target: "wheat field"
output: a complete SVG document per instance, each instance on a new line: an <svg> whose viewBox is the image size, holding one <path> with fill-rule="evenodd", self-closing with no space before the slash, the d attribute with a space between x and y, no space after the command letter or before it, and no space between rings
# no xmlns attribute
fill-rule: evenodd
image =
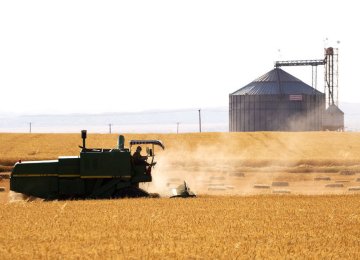
<svg viewBox="0 0 360 260"><path fill-rule="evenodd" d="M129 199L96 201L26 202L1 205L0 255L2 259L44 258L49 259L204 259L264 258L277 259L282 258L311 259L358 259L360 255L359 247L360 241L360 196L356 195L339 196L299 196L201 197L194 199Z"/></svg>
<svg viewBox="0 0 360 260"><path fill-rule="evenodd" d="M356 259L360 257L360 190L349 190L360 185L360 133L315 132L311 133L282 133L262 132L256 133L146 134L126 134L125 139L161 139L167 148L163 151L156 150L158 163L153 173L153 183L142 187L150 191L159 192L163 197L159 199L143 199L64 201L18 200L8 194L8 180L0 180L0 187L4 187L6 191L0 193L0 259L39 258L104 259L200 259L297 258L327 258ZM7 174L14 162L21 160L55 159L61 155L78 155L81 143L80 134L0 134L0 174ZM168 199L168 189L185 180L199 196L194 199ZM98 134L88 134L87 147L115 147L118 135Z"/></svg>
<svg viewBox="0 0 360 260"><path fill-rule="evenodd" d="M165 144L167 154L176 157L182 153L189 153L198 154L198 157L208 157L233 160L242 165L255 166L262 164L276 164L295 165L304 164L349 165L356 164L360 154L360 133L338 132L256 132L254 133L200 133L178 134L125 134L126 141L133 139L161 139ZM12 163L18 160L47 159L55 158L60 155L75 154L79 153L78 145L82 144L80 134L16 134L0 133L0 164ZM117 142L117 134L90 134L87 139L87 147L115 147ZM180 161L183 158L176 158Z"/></svg>

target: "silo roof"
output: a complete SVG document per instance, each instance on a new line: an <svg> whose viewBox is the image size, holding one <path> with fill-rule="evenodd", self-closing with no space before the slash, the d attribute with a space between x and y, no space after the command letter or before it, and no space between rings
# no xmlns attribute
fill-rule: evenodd
<svg viewBox="0 0 360 260"><path fill-rule="evenodd" d="M334 104L332 104L326 109L326 113L337 114L344 114L344 113L339 107Z"/></svg>
<svg viewBox="0 0 360 260"><path fill-rule="evenodd" d="M231 94L234 95L278 95L282 94L289 95L296 94L319 95L324 94L319 91L313 88L299 79L279 68L274 68L274 69L256 79L247 85Z"/></svg>

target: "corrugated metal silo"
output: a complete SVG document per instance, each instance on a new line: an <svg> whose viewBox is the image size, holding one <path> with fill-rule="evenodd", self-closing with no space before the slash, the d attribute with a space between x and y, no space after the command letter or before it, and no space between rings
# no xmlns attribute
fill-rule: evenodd
<svg viewBox="0 0 360 260"><path fill-rule="evenodd" d="M229 130L233 132L240 131L317 131L322 130L322 118L325 107L325 95L293 76L279 68L275 68L244 87L229 95Z"/></svg>

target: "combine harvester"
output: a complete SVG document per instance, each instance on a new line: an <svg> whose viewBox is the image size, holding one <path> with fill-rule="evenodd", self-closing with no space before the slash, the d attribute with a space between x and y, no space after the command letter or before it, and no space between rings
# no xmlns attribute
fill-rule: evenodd
<svg viewBox="0 0 360 260"><path fill-rule="evenodd" d="M19 193L49 200L58 199L84 199L138 197L159 197L159 195L150 193L138 187L140 182L152 182L152 177L151 172L154 165L154 146L159 146L163 149L165 148L162 142L158 140L130 140L130 149L124 148L125 138L120 134L117 148L113 149L93 148L86 148L85 142L87 133L86 130L82 130L81 135L83 142L83 146L79 146L81 149L80 156L61 156L57 160L17 162L15 165L10 178L10 190ZM133 145L151 145L152 149L147 147L147 156L151 158L151 163L135 164L131 154L131 149ZM184 192L178 191L177 195L180 197L189 197L196 195L189 191L189 188L185 185Z"/></svg>

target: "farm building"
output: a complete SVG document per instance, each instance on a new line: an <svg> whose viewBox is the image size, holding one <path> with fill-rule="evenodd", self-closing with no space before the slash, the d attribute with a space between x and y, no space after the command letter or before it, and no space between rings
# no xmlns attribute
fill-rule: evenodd
<svg viewBox="0 0 360 260"><path fill-rule="evenodd" d="M325 110L325 95L290 74L279 68L275 68L242 88L229 95L229 129L231 132L242 131L317 131L322 130L322 117Z"/></svg>

